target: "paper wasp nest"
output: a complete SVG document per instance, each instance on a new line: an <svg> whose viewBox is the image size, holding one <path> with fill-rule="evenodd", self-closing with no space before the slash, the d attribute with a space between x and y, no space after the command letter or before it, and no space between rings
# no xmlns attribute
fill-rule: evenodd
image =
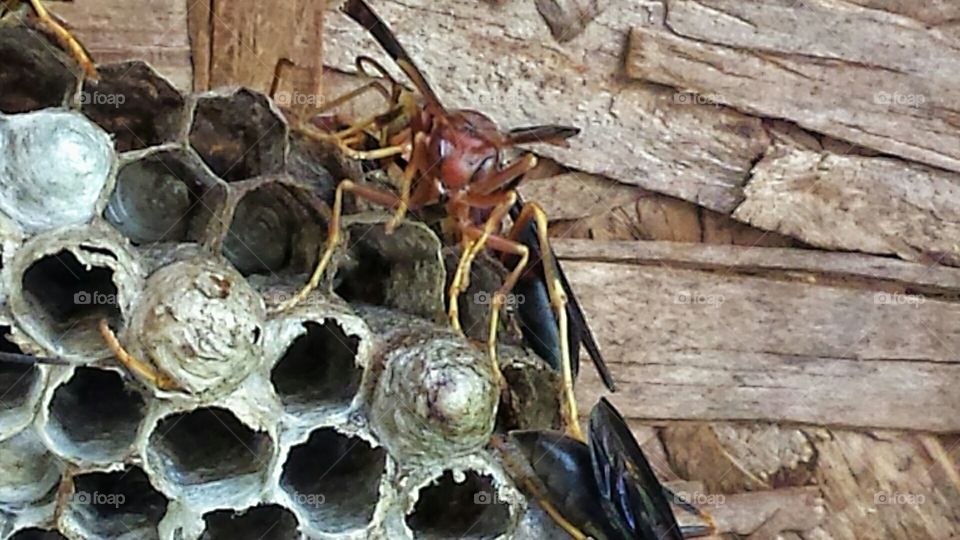
<svg viewBox="0 0 960 540"><path fill-rule="evenodd" d="M497 390L484 351L452 333L443 321L444 264L439 241L425 226L410 222L388 237L383 232L384 217L361 213L347 218L345 228L352 241L337 258L340 270L328 286L340 294L317 295L287 314L268 311L302 284L326 235L324 211L312 194L328 195L349 166L297 140L274 105L262 95L241 88L185 97L141 62L102 66L100 83L81 85L66 67L70 62L20 26L0 28L0 349L68 359L72 366L0 364L0 540L112 538L132 539L455 538L549 538L505 470L484 447L494 428ZM97 328L105 318L129 352L160 367L182 390L161 390L131 378L109 351ZM540 369L522 357L507 374Z"/></svg>

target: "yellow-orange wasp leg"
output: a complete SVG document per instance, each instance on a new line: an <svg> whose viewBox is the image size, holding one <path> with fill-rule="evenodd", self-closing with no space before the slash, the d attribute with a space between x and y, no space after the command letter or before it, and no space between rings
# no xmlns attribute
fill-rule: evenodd
<svg viewBox="0 0 960 540"><path fill-rule="evenodd" d="M527 203L516 220L508 236L514 240L531 220L534 221L543 259L543 264L546 284L551 303L557 319L561 357L561 372L564 401L563 414L568 434L578 440L585 441L580 425L577 405L574 389L574 381L569 346L568 324L566 308L567 298L557 273L557 263L553 258L548 237L548 221L545 212L535 203Z"/></svg>
<svg viewBox="0 0 960 540"><path fill-rule="evenodd" d="M392 193L365 186L359 185L347 178L339 183L335 192L334 202L328 227L328 233L324 248L320 253L318 262L307 284L292 298L282 303L273 310L276 312L285 311L295 306L304 300L311 292L317 288L324 273L340 241L341 235L341 227L340 223L342 214L343 194L348 191L356 196L377 204L391 208L399 204L398 198Z"/></svg>
<svg viewBox="0 0 960 540"><path fill-rule="evenodd" d="M98 326L100 334L116 358L126 369L162 390L178 390L182 389L172 379L155 368L130 354L123 348L115 334L109 326L106 319L101 319Z"/></svg>
<svg viewBox="0 0 960 540"><path fill-rule="evenodd" d="M29 0L30 5L36 14L39 21L74 58L82 68L86 77L94 80L98 79L98 74L94 63L89 54L79 41L47 10L39 0Z"/></svg>

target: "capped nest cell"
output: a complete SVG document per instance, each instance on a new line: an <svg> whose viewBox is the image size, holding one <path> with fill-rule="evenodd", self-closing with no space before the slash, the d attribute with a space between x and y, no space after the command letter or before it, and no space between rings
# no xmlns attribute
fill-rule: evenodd
<svg viewBox="0 0 960 540"><path fill-rule="evenodd" d="M79 69L66 53L48 45L40 31L22 26L5 24L0 20L0 67L0 113L20 113L64 105L74 93L79 83L78 75Z"/></svg>
<svg viewBox="0 0 960 540"><path fill-rule="evenodd" d="M293 310L269 312L304 285L324 244L333 188L343 177L365 182L360 165L329 147L294 136L274 103L251 89L232 89L187 96L142 62L100 66L100 83L80 83L70 57L38 40L43 35L3 20L0 31L0 351L59 357L66 365L0 362L0 540L108 538L170 540L335 538L514 538L527 505L487 444L498 420L499 392L485 351L448 328L444 298L446 273L441 242L428 226L411 219L387 235L387 212L356 212L352 200L344 217L344 240L318 290ZM534 387L543 373L503 353L504 373L519 384L514 401L537 398L512 425L537 427L537 412L552 406Z"/></svg>
<svg viewBox="0 0 960 540"><path fill-rule="evenodd" d="M164 242L198 242L205 237L207 227L218 220L225 202L227 189L202 163L195 153L176 146L164 146L124 156L117 177L117 185L108 202L104 215L109 222L136 245Z"/></svg>

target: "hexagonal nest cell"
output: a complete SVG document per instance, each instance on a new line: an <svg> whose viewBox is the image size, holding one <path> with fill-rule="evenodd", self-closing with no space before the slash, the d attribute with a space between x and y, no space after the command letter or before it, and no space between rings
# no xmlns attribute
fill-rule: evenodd
<svg viewBox="0 0 960 540"><path fill-rule="evenodd" d="M284 122L271 107L264 96L245 89L240 89L228 95L206 95L198 99L189 136L190 143L209 167L220 177L231 183L259 176L281 172L283 167L287 130Z"/></svg>
<svg viewBox="0 0 960 540"><path fill-rule="evenodd" d="M299 336L291 343L282 357L275 365L271 373L271 381L285 408L294 414L310 411L341 409L349 405L360 386L363 371L355 364L360 338L347 334L335 320L327 319L322 325L312 321L304 323L305 333Z"/></svg>
<svg viewBox="0 0 960 540"><path fill-rule="evenodd" d="M65 464L48 450L35 430L28 428L22 430L15 435L0 441L0 509L23 508L49 497L57 489Z"/></svg>
<svg viewBox="0 0 960 540"><path fill-rule="evenodd" d="M145 412L146 404L142 396L126 383L117 372L91 368L78 368L67 382L56 389L49 406L50 418L47 428L51 438L57 440L60 451L77 459L105 463L123 459L132 449L139 426Z"/></svg>
<svg viewBox="0 0 960 540"><path fill-rule="evenodd" d="M45 332L52 342L60 344L65 348L81 351L100 348L103 340L96 326L103 317L115 328L121 319L121 313L118 304L118 290L113 280L113 270L103 266L88 267L80 262L74 254L64 250L57 253L43 257L32 264L22 276L22 286L25 297L33 312L43 314L42 321Z"/></svg>
<svg viewBox="0 0 960 540"><path fill-rule="evenodd" d="M7 411L14 410L25 405L33 387L40 376L40 372L36 365L18 363L0 360L0 415ZM12 329L8 326L0 326L0 352L22 354L22 350L7 337Z"/></svg>
<svg viewBox="0 0 960 540"><path fill-rule="evenodd" d="M104 212L104 217L135 245L159 242L197 242L201 240L209 222L219 214L226 197L226 189L197 161L195 156L181 149L166 149L142 157L121 167L118 174L116 187Z"/></svg>
<svg viewBox="0 0 960 540"><path fill-rule="evenodd" d="M171 482L182 487L191 486L258 475L269 461L272 453L272 442L267 434L255 431L246 426L229 410L217 407L209 407L171 415L162 419L150 434L148 456Z"/></svg>
<svg viewBox="0 0 960 540"><path fill-rule="evenodd" d="M0 70L0 111L7 113L18 113L59 106L74 92L77 86L79 68L69 60L66 55L49 44L43 33L25 27L0 24Z"/></svg>
<svg viewBox="0 0 960 540"><path fill-rule="evenodd" d="M21 529L8 538L10 540L69 540L58 531L32 527L25 529Z"/></svg>
<svg viewBox="0 0 960 540"><path fill-rule="evenodd" d="M289 540L301 537L298 532L299 525L295 515L290 510L278 505L264 505L237 512L230 510L218 510L207 514L203 517L206 528L199 540Z"/></svg>
<svg viewBox="0 0 960 540"><path fill-rule="evenodd" d="M107 538L121 540L138 540L159 538L157 527L166 511L168 500L154 489L145 473L139 467L131 467L123 471L86 473L74 477L74 492L66 508L65 518L87 538Z"/></svg>
<svg viewBox="0 0 960 540"><path fill-rule="evenodd" d="M368 526L373 517L379 498L379 484L385 469L386 452L381 448L374 448L366 441L358 437L344 435L332 428L323 428L313 432L307 441L292 448L284 465L280 483L302 515L306 515L315 529L328 533L334 533L360 529Z"/></svg>
<svg viewBox="0 0 960 540"><path fill-rule="evenodd" d="M98 66L99 82L86 82L81 94L82 112L114 136L116 149L120 152L141 149L174 141L183 122L185 113L185 99L173 86L142 61L135 61Z"/></svg>
<svg viewBox="0 0 960 540"><path fill-rule="evenodd" d="M467 470L464 482L457 482L451 471L445 471L443 475L432 484L421 489L413 512L407 515L406 520L407 525L414 533L414 538L435 540L446 539L466 539L495 538L507 532L510 519L509 505L499 500L491 477Z"/></svg>
<svg viewBox="0 0 960 540"><path fill-rule="evenodd" d="M316 261L318 250L325 237L321 237L325 230L315 212L302 200L307 198L299 189L276 182L269 182L260 185L244 193L236 207L226 236L223 240L223 253L243 275L262 274L272 275L282 273L302 274L311 271Z"/></svg>

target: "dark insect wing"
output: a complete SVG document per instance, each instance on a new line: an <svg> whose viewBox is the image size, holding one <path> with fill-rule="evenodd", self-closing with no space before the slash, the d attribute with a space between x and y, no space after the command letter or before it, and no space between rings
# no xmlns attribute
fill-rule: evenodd
<svg viewBox="0 0 960 540"><path fill-rule="evenodd" d="M628 528L633 538L647 540L682 540L683 536L660 484L623 418L604 397L592 410L589 425L589 444L594 473L600 494L608 512L618 517L624 527Z"/></svg>
<svg viewBox="0 0 960 540"><path fill-rule="evenodd" d="M582 442L558 432L540 431L515 431L510 433L510 438L521 451L546 491L545 495L561 514L572 524L583 532L595 537L613 540L619 538L608 525L610 520L600 503L600 498L594 480L589 448Z"/></svg>
<svg viewBox="0 0 960 540"><path fill-rule="evenodd" d="M518 241L528 247L531 259L513 292L520 298L521 294L524 302L519 302L517 307L521 330L528 345L555 370L560 368L559 334L549 301L543 266L543 258L536 232L536 225L531 221L518 237ZM557 274L567 298L568 333L571 362L575 375L579 368L579 345L583 344L607 388L615 392L615 384L570 284L558 261L556 265ZM515 220L523 209L524 201L519 197L509 214ZM551 258L557 262L555 255Z"/></svg>
<svg viewBox="0 0 960 540"><path fill-rule="evenodd" d="M348 0L341 9L346 14L369 31L383 49L397 64L411 80L427 101L438 108L443 109L442 104L422 73L418 69L408 54L382 19L362 0Z"/></svg>

